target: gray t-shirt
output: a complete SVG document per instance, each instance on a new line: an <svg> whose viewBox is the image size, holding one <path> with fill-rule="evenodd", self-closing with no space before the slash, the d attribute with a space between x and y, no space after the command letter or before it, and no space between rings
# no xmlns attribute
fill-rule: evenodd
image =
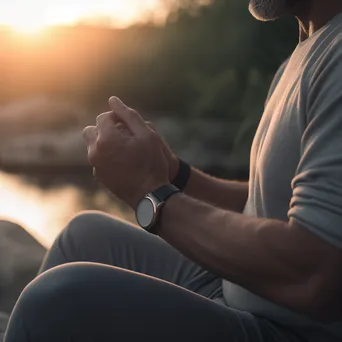
<svg viewBox="0 0 342 342"><path fill-rule="evenodd" d="M265 106L265 110L254 140L251 152L250 184L249 195L244 214L260 218L271 218L286 221L291 217L319 237L342 249L342 13L309 38L298 45L292 55L281 67L275 77ZM287 309L260 297L233 283L223 281L224 298L228 306L268 318L296 330L310 341L342 341L342 321L328 325L322 325Z"/></svg>

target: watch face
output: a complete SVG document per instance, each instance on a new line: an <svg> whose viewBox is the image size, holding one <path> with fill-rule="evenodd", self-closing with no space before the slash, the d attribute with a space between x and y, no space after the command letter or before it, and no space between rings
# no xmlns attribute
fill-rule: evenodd
<svg viewBox="0 0 342 342"><path fill-rule="evenodd" d="M156 210L155 204L153 203L151 199L147 198L145 198L139 203L136 214L137 220L139 224L142 228L148 229L153 223L155 218Z"/></svg>

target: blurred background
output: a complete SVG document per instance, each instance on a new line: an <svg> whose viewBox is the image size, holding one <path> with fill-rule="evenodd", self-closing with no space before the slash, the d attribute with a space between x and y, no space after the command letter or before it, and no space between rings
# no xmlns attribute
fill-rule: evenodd
<svg viewBox="0 0 342 342"><path fill-rule="evenodd" d="M248 179L249 149L262 112L269 85L277 68L289 55L297 42L297 28L294 20L286 19L271 23L256 22L248 12L248 0L49 0L2 0L0 6L0 217L20 224L44 246L48 247L69 219L80 210L100 209L133 221L133 213L93 181L81 134L83 127L94 123L97 115L108 110L107 100L112 95L120 97L124 102L138 110L146 120L153 121L160 132L178 155L193 165L216 176L244 180ZM5 245L4 234L8 237L9 228L0 237L0 244ZM23 249L17 248L17 258L23 258Z"/></svg>

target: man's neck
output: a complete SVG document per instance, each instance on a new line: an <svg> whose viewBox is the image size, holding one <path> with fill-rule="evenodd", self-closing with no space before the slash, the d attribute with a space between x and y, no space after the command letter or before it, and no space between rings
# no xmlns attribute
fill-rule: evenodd
<svg viewBox="0 0 342 342"><path fill-rule="evenodd" d="M340 13L342 13L342 0L304 0L300 2L299 1L299 5L295 7L293 13L296 17L299 23L300 35L300 41L302 41L309 37L314 33L325 25L333 18Z"/></svg>

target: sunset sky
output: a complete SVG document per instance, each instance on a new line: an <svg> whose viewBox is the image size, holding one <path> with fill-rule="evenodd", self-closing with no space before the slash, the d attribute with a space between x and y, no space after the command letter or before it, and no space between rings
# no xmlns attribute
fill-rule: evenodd
<svg viewBox="0 0 342 342"><path fill-rule="evenodd" d="M163 17L165 14L165 9L162 5L162 1L158 0L47 0L1 0L0 9L0 25L5 25L23 33L31 33L40 31L46 27L53 25L66 24L74 24L81 21L100 21L105 18L107 22L110 18L113 26L126 26L135 22L141 21L152 15Z"/></svg>

